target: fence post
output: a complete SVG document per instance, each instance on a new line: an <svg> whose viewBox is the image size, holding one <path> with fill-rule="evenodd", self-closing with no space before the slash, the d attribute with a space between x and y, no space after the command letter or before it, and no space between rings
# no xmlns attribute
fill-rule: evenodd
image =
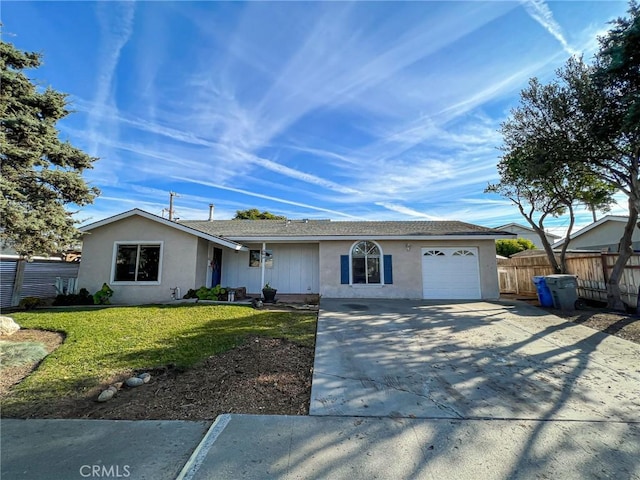
<svg viewBox="0 0 640 480"><path fill-rule="evenodd" d="M605 253L601 253L600 256L603 275L605 285L605 287L608 281L608 271L607 273L608 267L608 263L607 258Z"/></svg>
<svg viewBox="0 0 640 480"><path fill-rule="evenodd" d="M11 307L19 306L24 278L24 274L26 265L26 260L22 259L18 259L16 267L16 271L14 279L13 291L11 301Z"/></svg>

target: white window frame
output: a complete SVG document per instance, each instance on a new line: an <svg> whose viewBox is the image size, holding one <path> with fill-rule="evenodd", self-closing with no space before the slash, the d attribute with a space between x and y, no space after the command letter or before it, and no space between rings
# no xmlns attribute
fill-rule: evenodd
<svg viewBox="0 0 640 480"><path fill-rule="evenodd" d="M110 284L121 285L135 285L139 286L144 285L160 285L162 281L162 270L163 258L164 242L160 240L154 241L146 241L136 240L134 241L118 241L114 242L111 264ZM135 245L139 247L142 246L160 246L158 273L158 280L154 281L115 281L116 268L116 264L118 249L120 245Z"/></svg>
<svg viewBox="0 0 640 480"><path fill-rule="evenodd" d="M263 261L264 263L264 267L268 269L272 269L274 265L274 255L272 249L257 249L253 248L249 250L249 268L252 269L257 268L261 268ZM259 260L257 265L251 265L251 252L259 252Z"/></svg>
<svg viewBox="0 0 640 480"><path fill-rule="evenodd" d="M383 250L380 244L373 240L358 240L353 243L350 247L349 252L349 284L354 287L363 288L374 288L386 285L384 284L384 255ZM376 245L379 251L380 281L379 283L353 283L353 250L356 245L363 242L368 242L372 243Z"/></svg>

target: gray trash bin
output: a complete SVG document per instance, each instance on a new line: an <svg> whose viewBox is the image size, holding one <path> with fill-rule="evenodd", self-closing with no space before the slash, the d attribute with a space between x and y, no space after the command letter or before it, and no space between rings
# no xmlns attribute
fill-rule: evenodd
<svg viewBox="0 0 640 480"><path fill-rule="evenodd" d="M548 275L545 278L547 285L550 289L553 300L554 307L558 309L572 311L576 309L579 305L577 291L577 276L565 274Z"/></svg>

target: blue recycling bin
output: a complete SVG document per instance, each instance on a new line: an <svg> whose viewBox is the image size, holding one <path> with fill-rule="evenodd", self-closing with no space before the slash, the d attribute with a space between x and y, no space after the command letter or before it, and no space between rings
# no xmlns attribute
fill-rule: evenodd
<svg viewBox="0 0 640 480"><path fill-rule="evenodd" d="M537 294L539 302L542 307L553 307L554 303L552 294L547 284L544 276L533 276L533 282L536 287Z"/></svg>

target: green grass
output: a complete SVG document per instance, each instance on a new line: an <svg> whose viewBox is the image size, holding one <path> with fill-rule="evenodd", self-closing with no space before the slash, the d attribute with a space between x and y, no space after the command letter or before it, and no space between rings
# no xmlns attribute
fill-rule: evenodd
<svg viewBox="0 0 640 480"><path fill-rule="evenodd" d="M37 371L14 388L8 398L3 399L3 410L10 414L13 406L19 407L32 402L42 402L61 397L81 397L97 386L129 371L172 365L188 368L214 354L221 353L241 344L250 335L286 338L297 343L310 346L314 345L317 314L313 313L276 312L239 306L207 305L180 305L176 306L157 306L47 310L17 313L12 316L22 328L62 331L66 336L64 343L44 360Z"/></svg>

